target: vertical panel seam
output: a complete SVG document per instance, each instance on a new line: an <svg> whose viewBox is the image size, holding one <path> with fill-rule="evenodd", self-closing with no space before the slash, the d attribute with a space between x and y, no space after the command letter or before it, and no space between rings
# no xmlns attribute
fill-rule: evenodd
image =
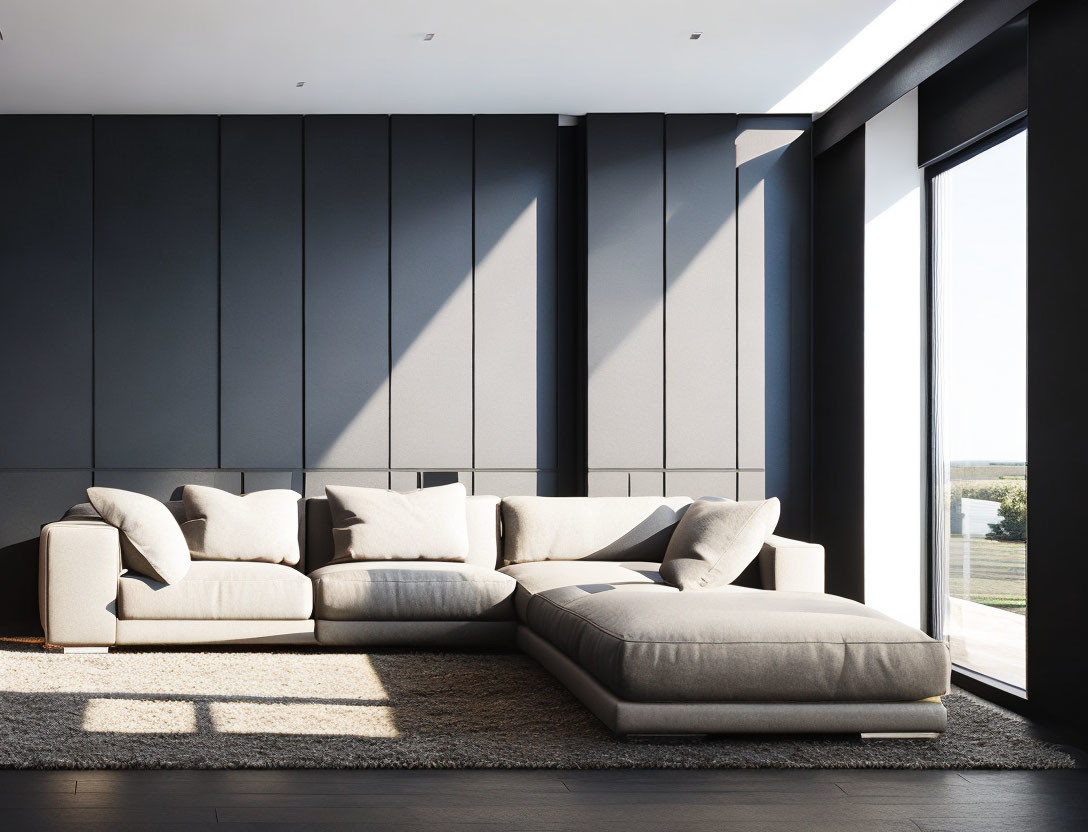
<svg viewBox="0 0 1088 832"><path fill-rule="evenodd" d="M739 264L740 259L741 225L740 202L740 179L739 166L736 162L736 153L734 152L733 174L734 180L734 306L733 314L734 346L733 384L734 390L734 467L738 468L741 460L740 449L740 403L741 395L739 373L740 351L740 290L741 280ZM738 117L736 131L737 138L741 133L741 125ZM739 473L736 480L739 497Z"/></svg>
<svg viewBox="0 0 1088 832"><path fill-rule="evenodd" d="M393 355L393 260L392 256L393 212L393 122L394 116L390 114L386 117L387 149L387 214L386 218L387 230L387 436L387 486L391 488L392 450Z"/></svg>
<svg viewBox="0 0 1088 832"><path fill-rule="evenodd" d="M476 129L478 116L474 115L471 118L471 273L470 281L471 289L471 351L470 355L471 377L470 415L471 429L471 464L474 471L476 464L476 137Z"/></svg>
<svg viewBox="0 0 1088 832"><path fill-rule="evenodd" d="M306 376L307 362L306 314L307 284L307 232L306 130L306 119L303 115L299 120L300 208L300 269L301 329L301 363L300 382L301 386L300 427L301 435L300 460L304 469L307 464L306 420L307 416L307 380Z"/></svg>
<svg viewBox="0 0 1088 832"><path fill-rule="evenodd" d="M94 471L97 461L96 433L97 429L96 407L97 401L96 353L95 288L96 266L96 237L97 227L96 196L97 190L96 171L97 145L96 141L97 129L97 116L91 116L91 252L90 275L91 314L90 319L91 353L91 482L94 486Z"/></svg>
<svg viewBox="0 0 1088 832"><path fill-rule="evenodd" d="M222 306L222 225L223 221L222 206L222 116L216 116L217 144L217 414L217 430L216 434L217 450L216 468L222 468Z"/></svg>
<svg viewBox="0 0 1088 832"><path fill-rule="evenodd" d="M662 468L668 468L667 441L668 398L667 365L668 352L667 347L668 328L667 319L667 283L668 279L667 260L668 236L667 232L668 178L668 115L662 115L662 151L661 158L662 180L662 223L661 227L662 241L662 275L661 280L662 302L662 343L661 347L662 365L662 425L661 450Z"/></svg>
<svg viewBox="0 0 1088 832"><path fill-rule="evenodd" d="M553 469L558 470L560 466L560 389L562 382L560 366L560 342L561 338L560 325L561 316L560 303L560 274L561 262L560 241L561 231L560 184L561 180L560 167L560 132L558 124L558 113L552 122L554 159L553 193L554 207L554 255L551 290L553 295L554 329L553 365L554 369L553 407L554 425L551 459ZM557 476L553 488L553 492L561 478ZM539 448L536 458L539 466ZM537 485L539 495L539 478Z"/></svg>

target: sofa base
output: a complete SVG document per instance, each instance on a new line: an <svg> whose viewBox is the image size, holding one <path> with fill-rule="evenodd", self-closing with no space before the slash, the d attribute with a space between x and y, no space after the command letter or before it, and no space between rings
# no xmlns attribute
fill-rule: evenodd
<svg viewBox="0 0 1088 832"><path fill-rule="evenodd" d="M517 624L513 621L380 621L354 622L318 620L315 625L318 644L333 646L408 647L511 647L515 644Z"/></svg>
<svg viewBox="0 0 1088 832"><path fill-rule="evenodd" d="M524 626L518 626L517 645L538 661L561 682L596 716L613 732L622 735L658 735L748 733L920 733L935 734L945 731L947 721L946 710L940 701L872 703L855 702L803 703L693 702L634 702L620 699L559 650Z"/></svg>
<svg viewBox="0 0 1088 832"><path fill-rule="evenodd" d="M296 645L316 644L314 620L118 620L117 625L116 642L118 646L132 645L241 644Z"/></svg>

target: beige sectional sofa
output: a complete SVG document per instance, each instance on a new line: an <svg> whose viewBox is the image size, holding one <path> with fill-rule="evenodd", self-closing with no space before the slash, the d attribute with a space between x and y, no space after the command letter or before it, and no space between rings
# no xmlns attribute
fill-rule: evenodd
<svg viewBox="0 0 1088 832"><path fill-rule="evenodd" d="M330 510L325 498L307 498L300 532L302 559L298 565L196 560L184 580L169 586L122 570L120 533L82 505L41 531L40 606L47 644L69 649L162 644L267 644L361 646L519 646L550 670L610 728L620 734L754 732L927 733L945 729L945 710L938 697L948 691L950 668L947 646L864 605L823 593L823 548L772 535L751 567L732 585L705 591L681 591L663 581L659 570L671 532L691 501L686 498L561 498L472 496L465 502L470 553L464 562L392 560L334 563ZM170 503L175 518L185 519L181 503Z"/></svg>

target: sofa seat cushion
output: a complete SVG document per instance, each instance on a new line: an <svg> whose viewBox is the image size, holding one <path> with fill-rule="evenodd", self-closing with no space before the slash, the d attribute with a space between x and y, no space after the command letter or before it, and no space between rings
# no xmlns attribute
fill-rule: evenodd
<svg viewBox="0 0 1088 832"><path fill-rule="evenodd" d="M699 592L682 592L672 587L646 583L621 586L571 586L534 594L528 602L527 625L578 664L619 697L630 701L847 702L913 701L946 694L949 686L950 662L947 646L864 605L836 596L814 593L768 591L731 586Z"/></svg>
<svg viewBox="0 0 1088 832"><path fill-rule="evenodd" d="M655 562L565 561L538 561L513 564L499 570L517 580L518 587L515 596L515 605L519 620L526 621L528 601L533 595L553 589L575 585L585 588L603 585L616 586L631 584L660 584L664 583L659 571L662 564Z"/></svg>
<svg viewBox="0 0 1088 832"><path fill-rule="evenodd" d="M361 561L328 565L311 573L314 587L316 619L330 621L450 621L507 620L514 618L513 597L516 584L512 578L493 569L462 563L443 561Z"/></svg>
<svg viewBox="0 0 1088 832"><path fill-rule="evenodd" d="M256 562L194 561L184 579L174 585L167 585L134 573L123 573L118 582L119 617L126 620L302 620L310 618L313 608L313 592L311 582L304 574L286 565Z"/></svg>

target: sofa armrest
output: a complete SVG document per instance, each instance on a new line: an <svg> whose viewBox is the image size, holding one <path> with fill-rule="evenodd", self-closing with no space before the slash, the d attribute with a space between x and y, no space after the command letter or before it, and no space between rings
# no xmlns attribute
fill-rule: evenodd
<svg viewBox="0 0 1088 832"><path fill-rule="evenodd" d="M57 522L44 526L41 532L39 554L39 606L46 643L63 646L109 646L116 642L118 580L121 570L120 534L117 529L101 521L81 520Z"/></svg>
<svg viewBox="0 0 1088 832"><path fill-rule="evenodd" d="M764 544L759 556L761 582L764 589L790 591L824 592L824 549L822 545L803 542L777 536L770 536Z"/></svg>

